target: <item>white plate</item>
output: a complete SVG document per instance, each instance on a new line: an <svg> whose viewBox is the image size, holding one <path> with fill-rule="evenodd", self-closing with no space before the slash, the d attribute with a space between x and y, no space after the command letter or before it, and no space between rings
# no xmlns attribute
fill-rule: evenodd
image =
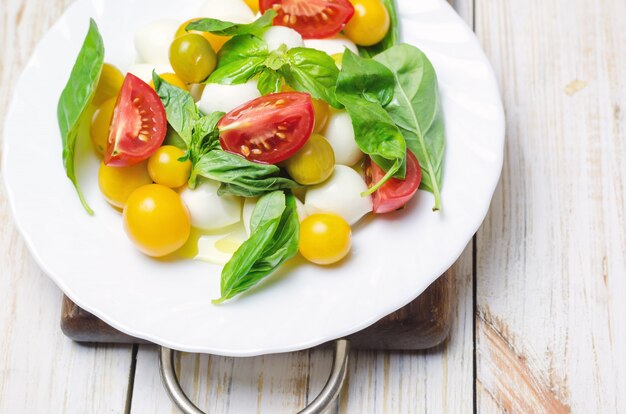
<svg viewBox="0 0 626 414"><path fill-rule="evenodd" d="M56 105L88 27L88 17L94 17L103 33L107 61L127 70L135 59L131 38L135 27L160 17L191 18L201 1L174 2L170 0L77 0L40 42L18 83L7 118L4 137L4 177L14 218L38 264L74 302L127 334L180 350L235 356L248 356L304 349L358 331L413 300L454 263L484 219L500 175L503 157L504 116L494 75L474 35L444 0L399 0L403 41L423 48L437 69L446 117L447 141L442 213L432 213L433 197L422 191L405 211L367 221L356 227L352 254L342 265L324 269L303 263L285 268L252 294L221 306L211 305L210 299L218 297L220 268L196 261L162 262L143 257L132 245L123 231L120 215L106 204L98 192L96 174L98 162L84 144L77 171L87 198L97 215L89 217L81 206L70 182L66 179L61 160L61 142L56 119Z"/></svg>

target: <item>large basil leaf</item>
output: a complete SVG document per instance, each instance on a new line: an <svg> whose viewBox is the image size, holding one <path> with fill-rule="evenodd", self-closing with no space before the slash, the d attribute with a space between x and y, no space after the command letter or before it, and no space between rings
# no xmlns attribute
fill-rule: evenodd
<svg viewBox="0 0 626 414"><path fill-rule="evenodd" d="M370 189L370 193L375 191L392 177L404 178L406 166L406 145L403 135L391 117L383 108L393 99L394 85L393 73L383 65L373 60L361 58L347 49L344 54L342 69L339 75L336 90L337 99L344 105L352 120L357 144L362 151L372 157L377 164L387 171L387 175L378 183Z"/></svg>
<svg viewBox="0 0 626 414"><path fill-rule="evenodd" d="M94 212L87 203L77 181L74 161L79 122L92 100L98 84L104 60L104 48L103 41L95 21L91 18L89 29L73 68L69 79L60 97L57 108L57 117L62 139L63 153L63 161L67 176L75 187L83 206L91 216Z"/></svg>
<svg viewBox="0 0 626 414"><path fill-rule="evenodd" d="M382 41L372 46L366 47L359 46L360 55L364 57L372 57L398 44L399 40L399 25L395 2L394 0L381 0L384 5L387 9L390 17L390 27L387 34Z"/></svg>
<svg viewBox="0 0 626 414"><path fill-rule="evenodd" d="M335 87L339 75L339 71L334 60L330 56L323 52L314 49L306 48L293 48L286 52L285 64L278 70L284 77L288 85L299 91L311 94L313 98L323 100L336 108L341 108L342 106L335 96Z"/></svg>
<svg viewBox="0 0 626 414"><path fill-rule="evenodd" d="M234 84L245 83L261 71L269 54L267 45L261 38L248 34L234 37L224 44L218 55L218 64L216 70L211 74L206 83Z"/></svg>
<svg viewBox="0 0 626 414"><path fill-rule="evenodd" d="M420 163L423 174L421 188L433 193L435 198L434 210L439 210L441 206L441 195L442 179L445 151L445 128L439 93L436 73L431 63L423 52L413 46L404 44L393 47L374 58L384 64L393 72L395 79L394 99L386 106L386 110L401 130L408 147L414 152Z"/></svg>
<svg viewBox="0 0 626 414"><path fill-rule="evenodd" d="M209 18L200 19L187 25L185 29L187 31L198 31L207 32L221 36L233 36L249 34L260 34L272 25L273 21L277 14L277 12L272 9L268 9L262 16L252 23L244 24L235 23Z"/></svg>
<svg viewBox="0 0 626 414"><path fill-rule="evenodd" d="M290 179L280 176L280 168L274 165L262 164L251 162L238 155L233 154L220 150L212 150L194 164L190 184L192 188L198 176L221 182L219 195L228 194L244 197L257 197L274 191L297 188L298 184Z"/></svg>
<svg viewBox="0 0 626 414"><path fill-rule="evenodd" d="M300 225L297 213L295 198L292 194L286 195L281 191L275 191L260 198L252 215L251 226L252 233L250 237L235 253L231 259L224 267L221 278L221 297L212 302L216 304L222 303L249 289L257 284L273 272L283 263L296 255L298 250Z"/></svg>

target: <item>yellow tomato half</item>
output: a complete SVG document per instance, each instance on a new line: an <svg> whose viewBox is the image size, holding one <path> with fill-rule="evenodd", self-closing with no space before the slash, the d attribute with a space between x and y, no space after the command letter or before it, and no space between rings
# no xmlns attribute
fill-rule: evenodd
<svg viewBox="0 0 626 414"><path fill-rule="evenodd" d="M355 11L354 15L346 25L343 32L356 44L362 46L371 46L376 44L383 40L390 28L390 17L388 11L384 5L380 0L350 0L354 7Z"/></svg>
<svg viewBox="0 0 626 414"><path fill-rule="evenodd" d="M107 166L102 162L98 177L99 187L106 200L115 207L122 208L124 207L130 195L137 189L153 182L148 172L146 161L141 163L127 167L115 167Z"/></svg>
<svg viewBox="0 0 626 414"><path fill-rule="evenodd" d="M152 179L156 183L172 188L179 188L186 184L190 176L192 166L190 160L182 161L178 160L184 156L184 151L174 146L166 145L159 148L150 158L148 162L148 171Z"/></svg>
<svg viewBox="0 0 626 414"><path fill-rule="evenodd" d="M162 257L172 253L181 248L189 238L191 230L191 224L189 214L178 193L167 187L156 184L141 187L133 192L127 201L123 214L124 226L129 237L141 252L152 257Z"/></svg>
<svg viewBox="0 0 626 414"><path fill-rule="evenodd" d="M329 265L338 262L347 256L351 248L351 229L349 224L340 216L333 214L315 214L308 217L301 223L300 232L300 240L299 249L301 254L308 260L319 265Z"/></svg>

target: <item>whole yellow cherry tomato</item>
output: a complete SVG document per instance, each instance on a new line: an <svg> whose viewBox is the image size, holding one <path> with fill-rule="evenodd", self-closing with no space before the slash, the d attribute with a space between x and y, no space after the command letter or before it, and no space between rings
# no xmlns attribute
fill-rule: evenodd
<svg viewBox="0 0 626 414"><path fill-rule="evenodd" d="M100 168L98 177L99 187L106 200L115 207L122 208L124 207L129 196L137 189L145 185L152 183L152 179L148 173L146 161L141 163L127 167L110 167L102 163Z"/></svg>
<svg viewBox="0 0 626 414"><path fill-rule="evenodd" d="M162 257L172 253L181 248L189 238L191 230L191 224L189 214L178 193L167 187L156 184L152 184L141 187L134 191L128 199L123 212L124 227L129 237L141 252L152 257Z"/></svg>
<svg viewBox="0 0 626 414"><path fill-rule="evenodd" d="M207 79L216 67L217 59L216 55L209 42L202 36L195 34L186 34L175 39L171 44L169 53L170 63L176 74L182 80L187 83L199 83Z"/></svg>
<svg viewBox="0 0 626 414"><path fill-rule="evenodd" d="M314 132L319 132L325 127L329 117L330 111L330 106L324 100L312 98L314 113L315 117ZM282 92L296 92L296 90L289 86L285 84L282 88Z"/></svg>
<svg viewBox="0 0 626 414"><path fill-rule="evenodd" d="M186 154L183 150L171 145L166 145L159 148L150 158L148 162L148 171L151 177L154 182L171 188L179 188L186 184L189 179L192 166L190 160L182 161L178 161Z"/></svg>
<svg viewBox="0 0 626 414"><path fill-rule="evenodd" d="M208 32L196 31L187 31L185 30L188 25L193 22L200 20L200 18L195 18L187 21L180 26L177 31L175 35L176 38L184 35L188 33L197 34L203 36L210 44L213 50L217 53L227 41L232 38L228 36L221 36L213 34Z"/></svg>
<svg viewBox="0 0 626 414"><path fill-rule="evenodd" d="M103 66L99 81L92 102L97 106L112 98L117 97L124 81L124 76L121 71L111 64L105 63Z"/></svg>
<svg viewBox="0 0 626 414"><path fill-rule="evenodd" d="M300 230L300 238L299 249L301 254L308 260L319 265L328 265L336 263L346 257L351 248L351 229L348 223L340 216L333 214L315 214L308 217L301 223Z"/></svg>
<svg viewBox="0 0 626 414"><path fill-rule="evenodd" d="M103 155L106 149L109 132L109 128L112 120L117 98L113 97L99 105L93 115L90 127L90 135L92 143L95 149L99 154Z"/></svg>
<svg viewBox="0 0 626 414"><path fill-rule="evenodd" d="M300 150L285 162L287 171L292 178L301 185L313 185L321 183L328 179L333 174L335 163L335 158L333 149L329 142L322 136L314 133Z"/></svg>
<svg viewBox="0 0 626 414"><path fill-rule="evenodd" d="M172 85L177 87L186 91L189 91L189 88L186 83L181 80L176 74L172 73L165 73L159 75L161 78ZM148 84L153 88L151 89L155 89L153 81L152 80Z"/></svg>
<svg viewBox="0 0 626 414"><path fill-rule="evenodd" d="M354 7L355 11L353 16L344 28L344 33L356 44L362 46L371 46L381 42L388 32L390 27L390 19L389 12L380 0L350 0Z"/></svg>

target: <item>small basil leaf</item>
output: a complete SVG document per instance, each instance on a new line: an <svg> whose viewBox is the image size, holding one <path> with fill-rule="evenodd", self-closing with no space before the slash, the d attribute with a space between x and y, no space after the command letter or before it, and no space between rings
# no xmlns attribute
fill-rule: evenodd
<svg viewBox="0 0 626 414"><path fill-rule="evenodd" d="M208 18L200 19L187 25L185 29L187 31L198 31L207 32L221 36L232 36L248 34L260 34L266 29L272 25L273 21L277 14L277 12L272 9L268 9L262 16L252 23L244 24L235 23Z"/></svg>
<svg viewBox="0 0 626 414"><path fill-rule="evenodd" d="M399 25L396 7L394 0L381 0L383 4L387 9L390 17L390 27L387 34L382 41L372 46L365 47L359 46L359 54L364 57L372 57L398 44L399 40Z"/></svg>
<svg viewBox="0 0 626 414"><path fill-rule="evenodd" d="M431 63L423 52L413 46L403 44L393 47L374 58L389 67L395 76L395 85L394 100L385 108L400 129L410 150L416 155L422 169L423 175L421 188L433 193L435 198L434 210L439 210L441 206L441 194L442 180L445 151L445 128L439 93L436 73Z"/></svg>
<svg viewBox="0 0 626 414"><path fill-rule="evenodd" d="M250 237L235 253L231 259L224 267L221 280L221 298L212 302L218 304L230 299L256 285L272 273L282 264L296 255L298 250L300 226L296 206L295 197L291 194L286 196L280 191L267 194L259 199L252 216L252 233Z"/></svg>
<svg viewBox="0 0 626 414"><path fill-rule="evenodd" d="M218 64L216 69L205 83L236 84L245 83L261 71L269 54L267 44L261 39L255 36L249 35L234 36L230 41L226 42L218 54Z"/></svg>
<svg viewBox="0 0 626 414"><path fill-rule="evenodd" d="M93 211L87 203L77 181L75 169L75 150L80 120L91 102L95 93L102 70L104 59L104 48L103 41L95 21L91 18L89 29L73 68L69 79L60 97L57 108L57 117L62 139L63 153L63 162L67 177L71 180L77 192L83 206L89 214L93 216Z"/></svg>
<svg viewBox="0 0 626 414"><path fill-rule="evenodd" d="M280 72L284 77L288 85L301 92L306 92L312 95L313 98L322 100L337 108L342 107L335 95L335 87L339 75L339 71L333 59L325 53L314 49L306 48L293 48L286 52L286 64L280 68Z"/></svg>
<svg viewBox="0 0 626 414"><path fill-rule="evenodd" d="M190 147L194 128L201 117L201 115L192 97L188 92L169 83L153 72L153 81L155 89L161 100L165 108L168 122L184 142L188 148Z"/></svg>
<svg viewBox="0 0 626 414"><path fill-rule="evenodd" d="M258 88L259 92L263 95L280 92L282 85L282 77L274 70L265 67L261 73L258 80Z"/></svg>

